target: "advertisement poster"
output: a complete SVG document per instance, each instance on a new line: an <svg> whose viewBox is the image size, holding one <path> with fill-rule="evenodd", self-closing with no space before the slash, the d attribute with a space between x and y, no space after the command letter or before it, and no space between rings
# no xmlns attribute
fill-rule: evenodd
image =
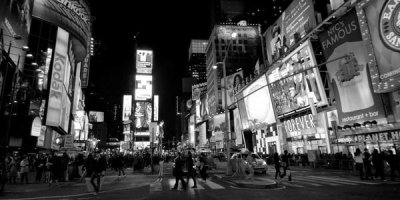
<svg viewBox="0 0 400 200"><path fill-rule="evenodd" d="M248 121L250 129L255 129L257 130L267 126L276 122L274 112L272 106L269 90L267 84L266 76L262 76L248 87L243 91L244 100L246 108L247 116Z"/></svg>
<svg viewBox="0 0 400 200"><path fill-rule="evenodd" d="M209 113L208 106L207 95L205 95L201 97L200 113L200 116L202 120L206 119L207 118Z"/></svg>
<svg viewBox="0 0 400 200"><path fill-rule="evenodd" d="M207 143L207 136L206 138L207 134L206 123L202 123L199 127L199 146L201 147L205 147Z"/></svg>
<svg viewBox="0 0 400 200"><path fill-rule="evenodd" d="M375 92L380 93L393 91L400 86L400 65L397 63L400 63L400 35L398 19L400 2L393 0L369 0L371 1L362 0L356 6L362 34L364 40L371 42L363 48L368 49L368 55L367 60L371 63L369 67L373 88Z"/></svg>
<svg viewBox="0 0 400 200"><path fill-rule="evenodd" d="M323 106L327 104L327 101L324 89L318 68L314 67L316 62L310 41L307 41L282 60L282 63L272 68L267 74L273 104L277 117L280 117L291 112L309 107L309 102L311 97L316 106Z"/></svg>
<svg viewBox="0 0 400 200"><path fill-rule="evenodd" d="M195 116L193 115L191 115L189 119L188 124L189 140L189 145L190 143L191 147L194 147L195 145L195 139L196 141L195 134Z"/></svg>
<svg viewBox="0 0 400 200"><path fill-rule="evenodd" d="M149 50L137 50L136 58L136 72L139 73L151 74L152 73L153 57L153 51Z"/></svg>
<svg viewBox="0 0 400 200"><path fill-rule="evenodd" d="M319 37L323 48L323 52L328 62L326 65L332 84L335 95L336 104L339 120L338 124L342 125L349 124L353 124L357 122L362 122L379 118L384 117L384 112L381 100L377 94L373 93L372 86L368 74L368 52L365 46L366 41L363 41L356 13L357 12L353 9L334 24L329 27L326 32L321 33ZM341 59L330 62L328 61L340 58ZM348 57L342 57L346 55Z"/></svg>
<svg viewBox="0 0 400 200"><path fill-rule="evenodd" d="M238 99L238 108L239 110L240 120L242 124L242 130L248 130L249 128L249 123L247 115L246 107L245 102L243 97L239 98ZM240 95L239 95L236 97L240 97Z"/></svg>
<svg viewBox="0 0 400 200"><path fill-rule="evenodd" d="M136 102L135 110L134 114L135 118L135 125L136 129L148 129L152 118L152 106L150 102Z"/></svg>
<svg viewBox="0 0 400 200"><path fill-rule="evenodd" d="M226 77L227 81L226 80L227 84L227 106L229 106L235 103L235 99L234 92L238 90L239 87L243 80L243 71L239 71ZM222 100L223 104L222 104L224 107L225 103L225 99L223 96ZM222 83L221 82L223 88L225 87L225 83L223 80ZM223 94L224 96L224 92L223 90Z"/></svg>
<svg viewBox="0 0 400 200"><path fill-rule="evenodd" d="M267 54L267 58L270 64L274 63L277 60L282 57L302 38L316 26L316 18L315 20L313 1L311 0L297 0L292 2L273 25L269 27L265 33L266 48Z"/></svg>
<svg viewBox="0 0 400 200"><path fill-rule="evenodd" d="M89 122L104 122L104 113L102 112L93 111L89 111Z"/></svg>
<svg viewBox="0 0 400 200"><path fill-rule="evenodd" d="M65 98L64 95L66 95L64 84L65 71L66 67L68 44L69 33L62 29L58 27L57 36L55 50L53 66L52 67L51 79L49 91L49 98L47 109L46 121L45 125L51 126L60 127L62 122L61 121L63 114L62 112Z"/></svg>
<svg viewBox="0 0 400 200"><path fill-rule="evenodd" d="M154 95L153 108L153 121L154 121L158 122L159 120L159 95Z"/></svg>
<svg viewBox="0 0 400 200"><path fill-rule="evenodd" d="M136 75L135 82L135 93L134 91L135 96L135 100L147 100L152 98L152 76L150 75Z"/></svg>
<svg viewBox="0 0 400 200"><path fill-rule="evenodd" d="M126 121L130 120L132 109L132 95L124 95L123 98L123 112L122 121Z"/></svg>
<svg viewBox="0 0 400 200"><path fill-rule="evenodd" d="M224 132L228 129L227 128L225 121L225 115L223 112L222 114L214 115L213 120L213 132L217 132L220 131ZM228 120L229 122L229 119Z"/></svg>
<svg viewBox="0 0 400 200"><path fill-rule="evenodd" d="M243 144L242 131L242 125L240 117L239 111L236 107L233 112L234 116L234 129L236 136L236 145Z"/></svg>
<svg viewBox="0 0 400 200"><path fill-rule="evenodd" d="M32 18L33 0L28 0L10 1L2 0L0 3L0 27L3 31L4 37L3 36L4 44L4 49L8 51L11 41L10 56L14 63L17 64L18 62L18 57L20 56L19 60L19 64L18 68L22 70L23 68L25 57L25 51L21 48L27 45L28 41L28 35L29 35Z"/></svg>

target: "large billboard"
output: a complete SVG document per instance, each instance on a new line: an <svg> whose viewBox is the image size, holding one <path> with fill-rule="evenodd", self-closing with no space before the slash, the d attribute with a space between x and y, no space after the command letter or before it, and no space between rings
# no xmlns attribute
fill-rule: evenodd
<svg viewBox="0 0 400 200"><path fill-rule="evenodd" d="M138 75L137 73L135 80L135 93L134 91L135 96L135 100L148 100L152 98L152 76L150 75Z"/></svg>
<svg viewBox="0 0 400 200"><path fill-rule="evenodd" d="M64 102L66 98L64 97L67 93L64 86L65 72L67 61L68 42L69 34L64 29L58 28L55 50L54 59L52 69L50 86L49 90L49 94L47 110L46 121L46 125L50 126L61 127L62 122L63 110L65 110L65 102Z"/></svg>
<svg viewBox="0 0 400 200"><path fill-rule="evenodd" d="M136 72L139 73L150 74L152 73L153 61L153 51L149 50L137 50L136 55Z"/></svg>
<svg viewBox="0 0 400 200"><path fill-rule="evenodd" d="M316 18L315 20L313 1L311 0L297 0L292 2L273 25L269 27L265 33L265 37L267 55L268 61L272 64L277 60L285 55L295 44L315 27L316 27Z"/></svg>
<svg viewBox="0 0 400 200"><path fill-rule="evenodd" d="M16 65L19 62L18 68L22 70L23 68L25 57L25 52L22 48L27 45L28 41L28 35L29 35L32 17L33 0L28 0L10 1L2 0L0 3L0 27L3 31L4 50L8 51L10 45L11 43L10 53L10 57Z"/></svg>
<svg viewBox="0 0 400 200"><path fill-rule="evenodd" d="M363 39L370 42L365 47L368 51L368 59L367 57L373 88L375 92L380 93L393 91L398 89L400 85L400 35L398 19L400 2L396 0L363 0L356 4L358 18L360 23L360 27Z"/></svg>
<svg viewBox="0 0 400 200"><path fill-rule="evenodd" d="M240 85L244 79L243 78L243 71L239 71L239 72L234 73L226 77L227 87L227 106L229 106L235 103L235 94L234 96L235 91L237 91ZM225 106L225 99L223 96L222 100L223 104L221 105ZM223 88L225 88L225 83L224 81L221 83ZM224 95L225 89L224 91L222 94Z"/></svg>
<svg viewBox="0 0 400 200"><path fill-rule="evenodd" d="M131 116L132 106L132 95L124 95L123 98L123 108L122 117L122 121L127 121L129 120Z"/></svg>
<svg viewBox="0 0 400 200"><path fill-rule="evenodd" d="M369 76L368 66L368 51L365 47L368 42L363 40L355 8L353 9L335 23L328 27L326 32L321 33L319 36L327 63L326 65L328 70L329 76L331 80L335 97L339 120L338 124L353 124L357 122L362 122L383 117L385 116L381 100L378 94L374 93Z"/></svg>
<svg viewBox="0 0 400 200"><path fill-rule="evenodd" d="M152 119L152 106L150 102L136 102L135 105L135 110L134 114L135 118L135 125L136 129L148 129L151 121Z"/></svg>
<svg viewBox="0 0 400 200"><path fill-rule="evenodd" d="M267 127L271 124L276 123L274 112L272 106L270 95L267 83L266 77L267 76L263 75L244 90L242 94L238 96L240 101L244 101L246 115L245 120L247 118L248 127L244 127L253 130L261 129ZM243 104L238 108L243 110Z"/></svg>
<svg viewBox="0 0 400 200"><path fill-rule="evenodd" d="M281 117L283 115L306 108L310 106L310 97L317 106L323 106L327 104L327 101L324 89L318 68L316 67L316 62L310 41L307 41L282 60L282 62L275 66L267 73L268 79L268 83L270 83L270 91L273 104L277 117Z"/></svg>

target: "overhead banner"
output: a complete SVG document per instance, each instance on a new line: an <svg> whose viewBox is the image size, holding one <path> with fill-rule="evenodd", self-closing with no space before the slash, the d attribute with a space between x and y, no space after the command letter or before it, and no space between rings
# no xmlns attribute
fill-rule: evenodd
<svg viewBox="0 0 400 200"><path fill-rule="evenodd" d="M152 84L152 76L150 75L136 75L135 82L135 93L134 91L135 96L135 100L148 100L152 98L152 89L153 91Z"/></svg>
<svg viewBox="0 0 400 200"><path fill-rule="evenodd" d="M153 51L149 50L137 50L136 58L136 72L139 73L150 74L152 73L153 59Z"/></svg>
<svg viewBox="0 0 400 200"><path fill-rule="evenodd" d="M285 55L295 44L315 27L316 27L316 22L313 3L313 0L296 0L291 3L282 14L274 24L268 28L265 34L266 48L268 61L272 64L277 60Z"/></svg>
<svg viewBox="0 0 400 200"><path fill-rule="evenodd" d="M310 41L307 41L301 45L289 55L283 59L281 64L271 68L267 73L268 79L268 83L270 83L270 87L271 97L277 117L281 117L286 114L308 108L310 105L310 97L317 107L327 105L327 101L324 88L318 68L316 67L316 62Z"/></svg>
<svg viewBox="0 0 400 200"><path fill-rule="evenodd" d="M253 130L257 130L265 128L274 123L276 123L276 121L269 91L267 84L266 76L264 75L257 80L250 85L250 86L243 90L243 95L245 106L245 110L247 114L247 118L249 126L249 129ZM240 110L243 106L238 106Z"/></svg>
<svg viewBox="0 0 400 200"><path fill-rule="evenodd" d="M374 93L369 77L368 64L368 51L365 47L369 41L364 41L360 29L357 16L355 9L353 9L335 23L328 27L326 32L321 33L319 36L327 63L326 64L332 83L340 125L351 124L385 117L382 102L378 94ZM334 60L340 58L342 59L336 60Z"/></svg>
<svg viewBox="0 0 400 200"><path fill-rule="evenodd" d="M123 110L122 121L126 121L130 120L132 109L132 95L124 95L123 98Z"/></svg>
<svg viewBox="0 0 400 200"><path fill-rule="evenodd" d="M234 93L238 90L240 84L242 83L243 79L243 71L239 71L226 77L227 81L226 80L227 84L227 106L229 106L235 103L235 97ZM222 98L223 106L225 105L225 98ZM224 80L222 83L221 82L223 88L225 88ZM224 89L222 94L224 95L225 90Z"/></svg>
<svg viewBox="0 0 400 200"><path fill-rule="evenodd" d="M399 89L400 85L400 47L399 14L400 2L396 0L362 0L356 4L358 18L360 23L361 31L363 39L371 42L362 48L368 49L367 59L369 66L370 74L374 91L378 93L390 92Z"/></svg>
<svg viewBox="0 0 400 200"><path fill-rule="evenodd" d="M64 83L66 64L68 47L69 35L64 29L58 28L56 43L54 58L51 76L51 80L49 94L46 119L46 125L51 126L60 127L61 123L62 113L64 105L63 104L63 100L65 99L64 95L67 95L65 91Z"/></svg>

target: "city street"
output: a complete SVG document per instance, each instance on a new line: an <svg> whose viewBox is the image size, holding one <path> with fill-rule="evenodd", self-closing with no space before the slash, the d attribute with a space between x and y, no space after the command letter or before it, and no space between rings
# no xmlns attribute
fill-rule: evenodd
<svg viewBox="0 0 400 200"><path fill-rule="evenodd" d="M190 179L189 187L184 191L179 184L178 190L171 190L175 183L175 179L166 167L167 174L162 180L158 179L156 175L145 175L141 174L129 175L125 178L118 180L116 176L112 175L106 176L105 183L101 192L97 195L88 192L84 183L68 183L63 184L59 187L53 186L49 188L47 185L40 187L41 184L19 185L13 186L19 188L19 190L6 189L6 191L0 198L1 199L77 199L219 199L266 199L291 199L295 197L298 199L397 199L400 194L400 181L383 181L379 180L369 181L360 181L357 176L348 172L344 172L339 170L333 170L302 168L292 170L292 182L289 182L286 177L281 180L277 180L278 187L271 189L255 189L239 187L232 181L228 181L224 178L224 174L220 172L210 174L210 178L205 182L197 177L197 189L192 189L193 183ZM272 178L274 171L270 171L268 175L256 175L254 180L265 180L266 182Z"/></svg>

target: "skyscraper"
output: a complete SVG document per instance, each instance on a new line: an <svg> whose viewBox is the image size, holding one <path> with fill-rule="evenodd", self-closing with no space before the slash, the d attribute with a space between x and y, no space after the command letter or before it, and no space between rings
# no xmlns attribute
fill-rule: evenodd
<svg viewBox="0 0 400 200"><path fill-rule="evenodd" d="M201 40L193 39L190 44L189 51L189 64L188 69L191 76L194 80L194 83L200 83L205 82L207 78L206 75L206 49L208 42L207 40Z"/></svg>

